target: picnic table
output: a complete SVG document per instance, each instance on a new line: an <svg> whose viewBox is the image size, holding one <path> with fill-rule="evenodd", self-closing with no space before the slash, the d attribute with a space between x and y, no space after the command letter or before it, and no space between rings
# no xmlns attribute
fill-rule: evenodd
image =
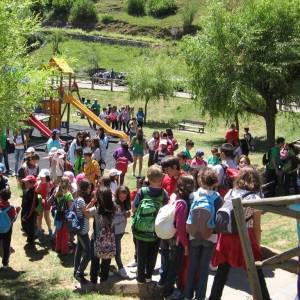
<svg viewBox="0 0 300 300"><path fill-rule="evenodd" d="M185 120L187 119L184 120L183 119L179 125L179 130L193 131L195 132L204 133L204 129L206 125L206 122L200 121Z"/></svg>

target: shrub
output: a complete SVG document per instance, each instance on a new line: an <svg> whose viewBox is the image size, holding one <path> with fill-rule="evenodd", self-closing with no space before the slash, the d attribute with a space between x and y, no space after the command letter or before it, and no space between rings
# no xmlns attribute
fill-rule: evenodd
<svg viewBox="0 0 300 300"><path fill-rule="evenodd" d="M108 15L106 14L102 16L101 21L103 24L108 24L114 21L114 19L112 15Z"/></svg>
<svg viewBox="0 0 300 300"><path fill-rule="evenodd" d="M71 8L72 6L72 0L53 0L52 2L52 6L53 16L58 17L64 17L64 18L68 16Z"/></svg>
<svg viewBox="0 0 300 300"><path fill-rule="evenodd" d="M145 0L127 0L126 5L126 9L128 14L136 16L141 16L145 15Z"/></svg>
<svg viewBox="0 0 300 300"><path fill-rule="evenodd" d="M151 16L159 18L167 16L175 13L177 8L176 5L175 0L147 0L146 7L146 11L147 15L151 15Z"/></svg>
<svg viewBox="0 0 300 300"><path fill-rule="evenodd" d="M75 26L80 27L94 27L98 20L96 9L94 3L90 0L75 0L72 6L69 19L71 23Z"/></svg>
<svg viewBox="0 0 300 300"><path fill-rule="evenodd" d="M193 21L198 10L198 7L196 2L192 0L187 0L187 1L184 7L183 8L182 18L183 24L183 32L185 33L189 33L191 30Z"/></svg>

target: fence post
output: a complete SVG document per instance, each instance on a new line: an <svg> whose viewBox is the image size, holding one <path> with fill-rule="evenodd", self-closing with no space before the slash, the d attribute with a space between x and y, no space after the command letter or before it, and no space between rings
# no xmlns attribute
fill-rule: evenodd
<svg viewBox="0 0 300 300"><path fill-rule="evenodd" d="M91 79L91 89L94 90L94 76L92 76Z"/></svg>
<svg viewBox="0 0 300 300"><path fill-rule="evenodd" d="M260 283L259 280L254 258L252 251L251 245L247 229L244 214L241 198L236 198L232 200L237 227L244 256L245 261L246 265L248 278L253 298L253 300L263 300Z"/></svg>

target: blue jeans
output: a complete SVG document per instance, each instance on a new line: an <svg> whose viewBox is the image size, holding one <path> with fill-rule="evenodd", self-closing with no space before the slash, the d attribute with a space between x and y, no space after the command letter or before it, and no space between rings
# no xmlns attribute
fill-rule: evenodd
<svg viewBox="0 0 300 300"><path fill-rule="evenodd" d="M21 165L23 160L24 154L24 149L15 149L14 155L15 155L15 173L16 175L20 166L21 168Z"/></svg>
<svg viewBox="0 0 300 300"><path fill-rule="evenodd" d="M91 258L90 242L89 235L87 234L81 235L83 234L77 234L77 243L74 260L74 276L77 272L80 276L84 276L84 272Z"/></svg>
<svg viewBox="0 0 300 300"><path fill-rule="evenodd" d="M200 300L204 300L206 293L209 269L209 265L213 251L214 247L214 243L206 240L197 240L195 239L190 241L190 246L189 250L190 258L188 269L188 274L187 285L185 291L185 298L192 299L194 295L194 291L196 293L195 298ZM198 272L200 273L198 280L195 280Z"/></svg>

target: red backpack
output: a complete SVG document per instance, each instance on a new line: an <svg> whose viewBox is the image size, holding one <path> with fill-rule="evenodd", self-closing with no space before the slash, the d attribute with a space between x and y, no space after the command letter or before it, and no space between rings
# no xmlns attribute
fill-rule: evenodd
<svg viewBox="0 0 300 300"><path fill-rule="evenodd" d="M127 158L123 156L121 157L119 157L116 161L116 166L115 166L117 170L122 171L122 174L125 174L127 172L128 166L128 158Z"/></svg>

